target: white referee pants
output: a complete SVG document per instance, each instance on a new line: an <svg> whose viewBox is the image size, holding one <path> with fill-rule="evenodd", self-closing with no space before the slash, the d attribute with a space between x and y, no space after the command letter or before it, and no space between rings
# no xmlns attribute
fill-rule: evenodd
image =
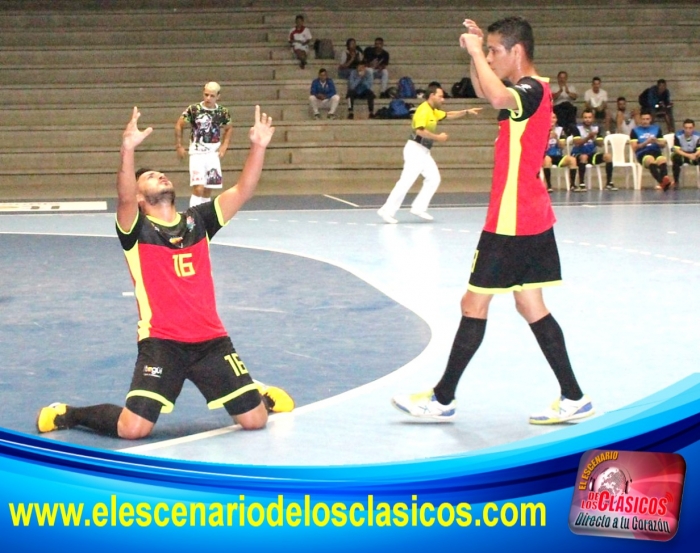
<svg viewBox="0 0 700 553"><path fill-rule="evenodd" d="M406 144L403 151L404 161L403 169L400 177L382 208L381 211L393 217L400 207L406 195L418 177L422 175L424 179L421 190L411 205L412 210L420 212L427 211L430 201L437 190L441 180L439 170L436 163L432 157L429 149L413 140L409 140Z"/></svg>

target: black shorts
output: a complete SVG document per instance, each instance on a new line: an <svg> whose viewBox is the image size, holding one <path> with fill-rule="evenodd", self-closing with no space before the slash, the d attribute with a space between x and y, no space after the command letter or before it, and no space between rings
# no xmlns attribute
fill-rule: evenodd
<svg viewBox="0 0 700 553"><path fill-rule="evenodd" d="M474 256L468 289L476 293L492 294L526 290L561 284L561 272L559 256L553 229L550 229L538 235L516 236L502 235L483 231Z"/></svg>
<svg viewBox="0 0 700 553"><path fill-rule="evenodd" d="M595 153L589 158L589 162L593 165L599 165L604 163L605 162L603 153Z"/></svg>
<svg viewBox="0 0 700 553"><path fill-rule="evenodd" d="M228 336L198 343L186 343L149 337L138 342L138 355L126 404L128 409L154 423L161 412L168 413L172 411L186 379L191 380L203 395L210 409L225 407L229 415L240 415L258 406L262 400L258 389L236 352Z"/></svg>
<svg viewBox="0 0 700 553"><path fill-rule="evenodd" d="M656 152L652 151L653 152L648 152L640 154L641 153L635 153L635 155L639 163L643 165L643 160L647 157L651 157L654 161L663 155L660 151Z"/></svg>
<svg viewBox="0 0 700 553"><path fill-rule="evenodd" d="M551 160L553 168L554 167L559 167L563 160L565 156L561 155L555 155L553 156L549 156Z"/></svg>

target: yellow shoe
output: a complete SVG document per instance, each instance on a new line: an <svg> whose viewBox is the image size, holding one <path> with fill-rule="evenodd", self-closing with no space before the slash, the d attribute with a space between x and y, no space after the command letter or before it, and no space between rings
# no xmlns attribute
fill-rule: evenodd
<svg viewBox="0 0 700 553"><path fill-rule="evenodd" d="M268 386L258 381L254 381L257 385L263 401L268 411L273 413L290 412L294 409L295 404L293 398L285 391L278 387Z"/></svg>
<svg viewBox="0 0 700 553"><path fill-rule="evenodd" d="M60 403L54 403L41 409L38 414L36 424L37 428L40 433L44 433L67 428L67 425L62 420L63 416L66 413L67 405Z"/></svg>

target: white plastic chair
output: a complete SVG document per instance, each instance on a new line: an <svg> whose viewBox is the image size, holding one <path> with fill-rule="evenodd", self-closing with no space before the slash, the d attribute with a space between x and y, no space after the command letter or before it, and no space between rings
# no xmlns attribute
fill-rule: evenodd
<svg viewBox="0 0 700 553"><path fill-rule="evenodd" d="M672 157L675 138L675 133L669 133L663 136L666 142L665 152L668 164L668 170L670 174L672 171ZM696 175L696 184L699 189L700 187L700 165L683 164L681 167L680 180L683 180L686 167L687 168L694 168ZM680 182L676 186L680 186Z"/></svg>
<svg viewBox="0 0 700 553"><path fill-rule="evenodd" d="M591 183L593 168L596 170L598 179L599 187L600 190L603 190L603 182L600 165L595 165L595 166L590 163L589 162L586 166L585 182L586 188L590 190L592 187ZM569 135L566 140L566 151L567 155L572 155L571 152L573 147L573 143L574 137Z"/></svg>
<svg viewBox="0 0 700 553"><path fill-rule="evenodd" d="M605 136L604 140L604 151L612 156L613 171L617 168L627 168L631 170L626 172L625 181L625 186L629 188L629 177L631 173L633 180L633 187L638 190L641 189L642 166L638 163L630 142L630 137L622 133L616 133Z"/></svg>
<svg viewBox="0 0 700 553"><path fill-rule="evenodd" d="M557 176L556 186L558 189L562 189L561 180L563 174L564 180L564 189L568 190L570 186L569 179L569 167L559 167L552 165L551 170L553 170L552 174ZM544 176L544 168L541 168L539 176L542 182L546 187L546 180Z"/></svg>

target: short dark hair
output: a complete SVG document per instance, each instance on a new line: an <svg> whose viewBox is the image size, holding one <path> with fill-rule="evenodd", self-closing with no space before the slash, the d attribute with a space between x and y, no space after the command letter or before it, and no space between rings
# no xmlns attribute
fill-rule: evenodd
<svg viewBox="0 0 700 553"><path fill-rule="evenodd" d="M346 41L346 48L349 48L350 44L351 41L355 42L357 41L353 38L348 38Z"/></svg>
<svg viewBox="0 0 700 553"><path fill-rule="evenodd" d="M600 77L596 76L594 76L592 80L592 82L596 81L600 81L602 82Z"/></svg>
<svg viewBox="0 0 700 553"><path fill-rule="evenodd" d="M563 74L564 76L565 74L568 78L568 74L567 71L562 70L558 72L557 77L558 77Z"/></svg>
<svg viewBox="0 0 700 553"><path fill-rule="evenodd" d="M592 114L594 113L592 109L588 108L587 108L582 111L582 115L588 113Z"/></svg>
<svg viewBox="0 0 700 553"><path fill-rule="evenodd" d="M647 115L652 116L651 110L648 108L642 108L640 111L640 116Z"/></svg>
<svg viewBox="0 0 700 553"><path fill-rule="evenodd" d="M503 44L508 52L517 44L522 44L526 56L531 62L534 58L534 36L532 28L528 21L518 15L501 19L493 23L487 28L487 33L492 34L497 33L501 35Z"/></svg>
<svg viewBox="0 0 700 553"><path fill-rule="evenodd" d="M625 101L626 103L626 98L623 96L621 96L617 98L617 102L621 101Z"/></svg>
<svg viewBox="0 0 700 553"><path fill-rule="evenodd" d="M319 74L323 73L328 71L324 68L320 68L322 69L319 69L318 74L321 75Z"/></svg>
<svg viewBox="0 0 700 553"><path fill-rule="evenodd" d="M427 98L434 94L439 90L443 90L443 94L444 93L444 89L438 84L440 83L431 83L427 88Z"/></svg>
<svg viewBox="0 0 700 553"><path fill-rule="evenodd" d="M139 168L135 173L135 177L137 181L144 173L151 171L153 171L153 169L149 168Z"/></svg>
<svg viewBox="0 0 700 553"><path fill-rule="evenodd" d="M297 16L296 14L295 21L298 19L305 20L304 15L300 14L298 14Z"/></svg>
<svg viewBox="0 0 700 553"><path fill-rule="evenodd" d="M688 118L683 121L683 125L688 124L693 124L691 125L695 126L695 121L692 119Z"/></svg>
<svg viewBox="0 0 700 553"><path fill-rule="evenodd" d="M664 84L666 84L666 80L664 79L658 79L657 81L657 85Z"/></svg>
<svg viewBox="0 0 700 553"><path fill-rule="evenodd" d="M384 39L380 37L376 37L375 39L375 43L377 41L381 41L383 44L384 40Z"/></svg>

